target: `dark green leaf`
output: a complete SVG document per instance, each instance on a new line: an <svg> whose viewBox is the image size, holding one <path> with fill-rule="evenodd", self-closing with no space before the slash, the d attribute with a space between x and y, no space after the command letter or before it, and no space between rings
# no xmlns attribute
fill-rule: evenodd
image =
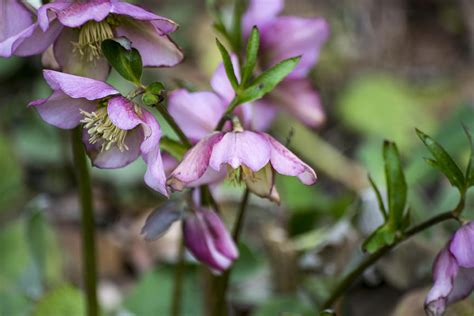
<svg viewBox="0 0 474 316"><path fill-rule="evenodd" d="M386 224L381 226L370 235L364 242L362 246L363 250L370 253L373 253L379 249L387 245L392 245L395 240L395 232L390 225Z"/></svg>
<svg viewBox="0 0 474 316"><path fill-rule="evenodd" d="M114 69L124 78L140 86L143 65L141 57L138 51L125 42L123 37L119 39L110 39L102 42L102 52Z"/></svg>
<svg viewBox="0 0 474 316"><path fill-rule="evenodd" d="M419 137L431 153L433 160L431 164L442 172L448 179L452 185L456 187L460 190L464 190L465 184L465 178L462 172L451 156L447 153L445 149L433 139L429 136L417 129L416 131Z"/></svg>
<svg viewBox="0 0 474 316"><path fill-rule="evenodd" d="M245 89L238 97L240 103L250 102L262 98L266 94L274 89L296 66L300 60L301 57L294 57L285 60L267 70L255 79L248 88Z"/></svg>
<svg viewBox="0 0 474 316"><path fill-rule="evenodd" d="M237 91L239 84L237 78L235 74L234 69L231 58L228 52L224 46L222 45L218 39L216 39L216 43L221 54L227 76L231 84L235 91Z"/></svg>
<svg viewBox="0 0 474 316"><path fill-rule="evenodd" d="M385 163L385 171L387 191L388 199L389 221L394 227L399 228L402 224L407 198L407 187L403 170L396 144L392 142L385 141L384 144L383 154Z"/></svg>
<svg viewBox="0 0 474 316"><path fill-rule="evenodd" d="M368 175L368 179L376 195L376 196L378 203L379 209L383 216L385 221L387 221L388 217L387 214L383 201L380 191L374 181L370 175Z"/></svg>
<svg viewBox="0 0 474 316"><path fill-rule="evenodd" d="M159 98L154 94L150 92L149 92L142 94L142 101L144 104L149 106L157 104L159 102Z"/></svg>
<svg viewBox="0 0 474 316"><path fill-rule="evenodd" d="M257 62L257 56L259 48L260 41L260 37L258 29L254 26L251 31L247 45L246 56L246 61L243 67L242 76L242 86L245 87L247 83L251 76Z"/></svg>
<svg viewBox="0 0 474 316"><path fill-rule="evenodd" d="M146 89L147 91L153 94L160 94L165 88L164 84L160 82L152 82Z"/></svg>

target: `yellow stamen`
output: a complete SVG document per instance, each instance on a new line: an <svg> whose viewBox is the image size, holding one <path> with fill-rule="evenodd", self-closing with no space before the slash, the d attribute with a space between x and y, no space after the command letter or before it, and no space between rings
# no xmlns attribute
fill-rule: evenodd
<svg viewBox="0 0 474 316"><path fill-rule="evenodd" d="M109 39L114 37L112 27L108 20L106 20L99 22L93 21L89 21L83 25L80 29L79 38L79 42L73 43L74 47L74 51L78 51L83 57L90 61L97 59L102 56L101 44L104 40Z"/></svg>
<svg viewBox="0 0 474 316"><path fill-rule="evenodd" d="M106 151L115 146L122 152L129 149L125 143L125 139L127 135L127 131L121 129L114 125L108 116L107 109L105 106L91 113L81 110L81 114L85 117L80 121L84 124L84 128L88 130L89 137L89 141L92 145L98 142L102 142L101 151Z"/></svg>

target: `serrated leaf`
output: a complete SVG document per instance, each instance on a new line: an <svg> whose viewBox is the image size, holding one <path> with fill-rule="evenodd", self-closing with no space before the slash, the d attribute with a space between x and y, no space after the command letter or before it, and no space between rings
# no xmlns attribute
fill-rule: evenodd
<svg viewBox="0 0 474 316"><path fill-rule="evenodd" d="M388 217L382 197L380 191L374 181L370 175L368 175L368 178L369 182L373 189L376 195L377 200L380 212L382 213L382 217L383 216L385 221L387 221Z"/></svg>
<svg viewBox="0 0 474 316"><path fill-rule="evenodd" d="M123 37L119 39L111 39L103 41L101 45L102 51L104 55L115 70L125 79L139 85L141 82L141 78L143 67L141 57L137 49L131 47Z"/></svg>
<svg viewBox="0 0 474 316"><path fill-rule="evenodd" d="M395 240L395 232L391 226L386 224L381 226L370 235L364 242L362 246L363 250L369 253L374 253L379 249L385 246L393 244Z"/></svg>
<svg viewBox="0 0 474 316"><path fill-rule="evenodd" d="M250 78L257 62L258 53L260 42L260 35L257 27L254 26L250 34L247 45L246 56L246 61L243 67L242 74L242 80L241 84L244 88Z"/></svg>
<svg viewBox="0 0 474 316"><path fill-rule="evenodd" d="M389 221L394 227L399 228L403 221L404 212L406 207L407 195L407 186L398 150L396 144L392 142L385 141L384 144L383 154L385 163L385 171L388 201Z"/></svg>
<svg viewBox="0 0 474 316"><path fill-rule="evenodd" d="M262 98L266 94L273 90L287 75L291 73L298 63L302 57L294 57L285 60L272 67L264 72L253 81L250 86L241 93L238 96L239 103L244 103L256 100Z"/></svg>
<svg viewBox="0 0 474 316"><path fill-rule="evenodd" d="M465 179L464 175L458 166L452 158L442 146L429 136L425 134L421 131L417 129L416 131L419 137L428 149L432 155L433 159L431 162L432 165L443 173L448 179L451 184L456 187L460 190L464 190L465 184Z"/></svg>
<svg viewBox="0 0 474 316"><path fill-rule="evenodd" d="M228 52L218 39L216 39L216 43L220 52L222 57L225 70L228 78L235 92L236 91L238 90L239 84L236 76L234 72L234 69L231 58Z"/></svg>

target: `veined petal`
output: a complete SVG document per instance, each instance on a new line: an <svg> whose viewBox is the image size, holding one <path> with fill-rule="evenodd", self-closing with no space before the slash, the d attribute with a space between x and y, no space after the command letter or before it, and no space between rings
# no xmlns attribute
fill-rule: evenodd
<svg viewBox="0 0 474 316"><path fill-rule="evenodd" d="M115 14L128 16L136 20L151 21L156 28L161 32L161 35L167 34L173 32L178 28L177 24L173 21L167 18L159 16L140 7L124 2L116 1L118 2L112 2L112 7L110 12Z"/></svg>
<svg viewBox="0 0 474 316"><path fill-rule="evenodd" d="M301 160L289 150L275 139L269 135L264 133L259 133L268 140L271 148L271 162L272 166L278 173L289 176L297 176L301 182L307 185L311 185L315 182L317 178L314 170Z"/></svg>
<svg viewBox="0 0 474 316"><path fill-rule="evenodd" d="M214 145L222 139L224 133L216 132L207 136L201 140L193 147L188 151L182 161L171 174L167 183L175 190L181 191L188 184L201 178L208 168L211 155Z"/></svg>
<svg viewBox="0 0 474 316"><path fill-rule="evenodd" d="M88 100L97 100L112 95L119 94L119 92L107 83L92 79L59 72L50 70L44 70L43 75L47 82L53 90L60 90L72 98L84 98Z"/></svg>
<svg viewBox="0 0 474 316"><path fill-rule="evenodd" d="M241 132L231 132L225 133L224 137L214 147L209 161L209 165L218 172L223 164L228 164L235 169L241 166L246 166L255 172L261 169L269 162L271 153L269 143L260 134L249 131L245 131Z"/></svg>
<svg viewBox="0 0 474 316"><path fill-rule="evenodd" d="M101 143L91 144L89 142L89 135L86 129L83 130L83 141L94 166L104 169L112 169L124 167L137 159L140 155L140 145L143 140L143 129L137 128L128 132L125 141L125 145L127 146L128 150L121 151L117 146L112 146L109 150L101 151Z"/></svg>
<svg viewBox="0 0 474 316"><path fill-rule="evenodd" d="M265 66L270 67L287 58L303 55L301 60L288 78L300 78L305 77L318 60L321 47L326 41L329 36L329 27L326 21L321 18L315 18L311 19L307 18L291 17L278 17L272 22L268 24L262 32L262 51L264 52ZM286 35L291 33L291 36Z"/></svg>
<svg viewBox="0 0 474 316"><path fill-rule="evenodd" d="M80 54L79 50L75 49L73 43L77 43L79 40L79 29L75 28L64 28L54 43L53 48L55 57L63 72L85 77L102 81L105 81L109 74L110 70L110 66L105 57L94 58L92 61L86 59L86 56Z"/></svg>
<svg viewBox="0 0 474 316"><path fill-rule="evenodd" d="M54 18L55 18L56 13L67 8L70 4L70 2L62 1L56 1L43 5L38 9L37 14L38 23L43 31L45 31L49 28L50 20ZM51 17L49 12L53 12L52 16Z"/></svg>
<svg viewBox="0 0 474 316"><path fill-rule="evenodd" d="M225 111L227 105L218 96L211 92L189 92L183 88L170 93L168 100L168 109L170 113L186 135L189 138L193 141L197 141L213 131L219 120Z"/></svg>
<svg viewBox="0 0 474 316"><path fill-rule="evenodd" d="M138 115L135 110L135 106L133 102L122 96L116 96L108 100L107 107L107 111L109 118L115 126L123 130L131 130L143 122Z"/></svg>
<svg viewBox="0 0 474 316"><path fill-rule="evenodd" d="M243 32L244 36L248 36L253 26L257 26L260 30L263 29L266 24L271 21L283 10L284 6L284 0L250 0L248 8L243 17L242 24Z"/></svg>
<svg viewBox="0 0 474 316"><path fill-rule="evenodd" d="M224 63L220 63L216 69L211 79L211 85L214 91L222 98L228 103L230 103L234 97L235 93L225 71ZM231 60L233 65L234 71L238 81L240 81L240 72L238 60L236 55L232 53Z"/></svg>
<svg viewBox="0 0 474 316"><path fill-rule="evenodd" d="M50 8L54 11L56 11L57 17L62 24L71 28L78 27L84 24L88 21L95 20L93 21L99 22L105 19L109 14L111 10L112 6L110 0L89 0L87 1L71 2L67 7L57 11L57 8Z"/></svg>
<svg viewBox="0 0 474 316"><path fill-rule="evenodd" d="M136 21L129 19L125 19L115 30L116 35L127 37L132 42L132 46L140 52L144 66L153 67L167 67L174 66L182 61L183 57L183 54L177 45L166 35L161 34L151 22L145 21Z"/></svg>
<svg viewBox="0 0 474 316"><path fill-rule="evenodd" d="M319 95L315 90L307 79L288 79L290 80L285 80L271 93L275 100L279 105L306 125L310 127L319 127L325 120L325 114L321 104L321 101Z"/></svg>
<svg viewBox="0 0 474 316"><path fill-rule="evenodd" d="M449 249L458 262L459 266L467 268L474 268L474 222L470 222L457 230L450 243Z"/></svg>
<svg viewBox="0 0 474 316"><path fill-rule="evenodd" d="M71 129L79 125L82 118L81 110L91 112L95 110L97 106L97 102L84 99L72 99L61 91L54 91L50 97L46 99L42 99L31 102L29 105L35 107L43 120L50 124L63 129Z"/></svg>
<svg viewBox="0 0 474 316"><path fill-rule="evenodd" d="M147 169L144 178L146 184L151 188L167 197L169 196L169 194L166 183L166 176L162 158L160 150L159 144L153 148L149 151L145 153L142 152L142 156L147 165Z"/></svg>

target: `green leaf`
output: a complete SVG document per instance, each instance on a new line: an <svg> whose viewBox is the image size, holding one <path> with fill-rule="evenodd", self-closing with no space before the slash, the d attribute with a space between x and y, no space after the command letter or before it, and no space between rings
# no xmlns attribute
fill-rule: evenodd
<svg viewBox="0 0 474 316"><path fill-rule="evenodd" d="M387 191L388 199L389 221L397 229L402 225L404 213L406 207L407 195L407 186L397 147L395 143L387 141L385 141L384 144L383 154L385 163L385 171Z"/></svg>
<svg viewBox="0 0 474 316"><path fill-rule="evenodd" d="M154 94L150 92L147 92L142 95L142 101L145 105L150 106L157 104L159 102L159 98Z"/></svg>
<svg viewBox="0 0 474 316"><path fill-rule="evenodd" d="M139 85L141 84L141 78L143 66L141 57L138 51L130 46L130 42L122 37L118 39L111 39L103 41L101 47L104 55L115 70L125 79Z"/></svg>
<svg viewBox="0 0 474 316"><path fill-rule="evenodd" d="M152 82L146 89L147 91L153 94L159 95L165 88L164 84L160 82Z"/></svg>
<svg viewBox="0 0 474 316"><path fill-rule="evenodd" d="M228 78L234 90L237 91L239 84L236 76L234 70L233 64L230 56L228 52L218 39L216 39L216 43L221 54L223 61L225 70Z"/></svg>
<svg viewBox="0 0 474 316"><path fill-rule="evenodd" d="M26 219L25 231L26 233L26 238L30 251L36 274L37 273L39 284L41 285L44 280L46 269L46 256L48 249L46 231L46 224L44 216L40 209L35 207L30 213Z"/></svg>
<svg viewBox="0 0 474 316"><path fill-rule="evenodd" d="M257 27L254 26L251 31L247 45L246 56L246 61L243 67L242 76L242 80L241 84L244 88L251 76L257 62L258 53L260 42L260 35Z"/></svg>
<svg viewBox="0 0 474 316"><path fill-rule="evenodd" d="M242 43L242 24L241 26L242 17L245 11L246 7L244 0L236 0L235 3L232 22L231 31L231 38L229 39L232 44L233 50L236 52L240 52Z"/></svg>
<svg viewBox="0 0 474 316"><path fill-rule="evenodd" d="M465 186L465 179L464 175L458 166L452 158L442 146L429 136L425 134L420 130L416 129L416 131L419 137L428 149L430 152L433 158L429 163L434 167L441 171L448 179L451 184L456 187L460 190L464 190Z"/></svg>
<svg viewBox="0 0 474 316"><path fill-rule="evenodd" d="M43 297L38 303L31 314L33 316L62 316L66 315L71 316L82 316L86 314L82 293L78 290L68 285L67 285L56 288Z"/></svg>
<svg viewBox="0 0 474 316"><path fill-rule="evenodd" d="M383 201L380 191L374 181L370 175L368 175L368 179L376 195L376 196L378 203L379 209L383 216L385 221L387 221L388 217L387 214Z"/></svg>
<svg viewBox="0 0 474 316"><path fill-rule="evenodd" d="M395 240L396 233L390 225L386 224L381 226L370 235L364 242L362 246L363 250L370 253L374 253L379 249L387 245L392 245Z"/></svg>
<svg viewBox="0 0 474 316"><path fill-rule="evenodd" d="M266 94L274 89L296 66L300 60L301 57L294 57L285 60L267 70L255 79L248 88L247 88L241 93L238 96L239 103L244 103L256 100L262 98Z"/></svg>
<svg viewBox="0 0 474 316"><path fill-rule="evenodd" d="M464 130L469 142L470 148L469 161L467 166L465 175L466 179L466 183L467 187L471 187L474 183L474 170L473 166L474 162L474 146L471 134L468 128L464 125L463 126Z"/></svg>

